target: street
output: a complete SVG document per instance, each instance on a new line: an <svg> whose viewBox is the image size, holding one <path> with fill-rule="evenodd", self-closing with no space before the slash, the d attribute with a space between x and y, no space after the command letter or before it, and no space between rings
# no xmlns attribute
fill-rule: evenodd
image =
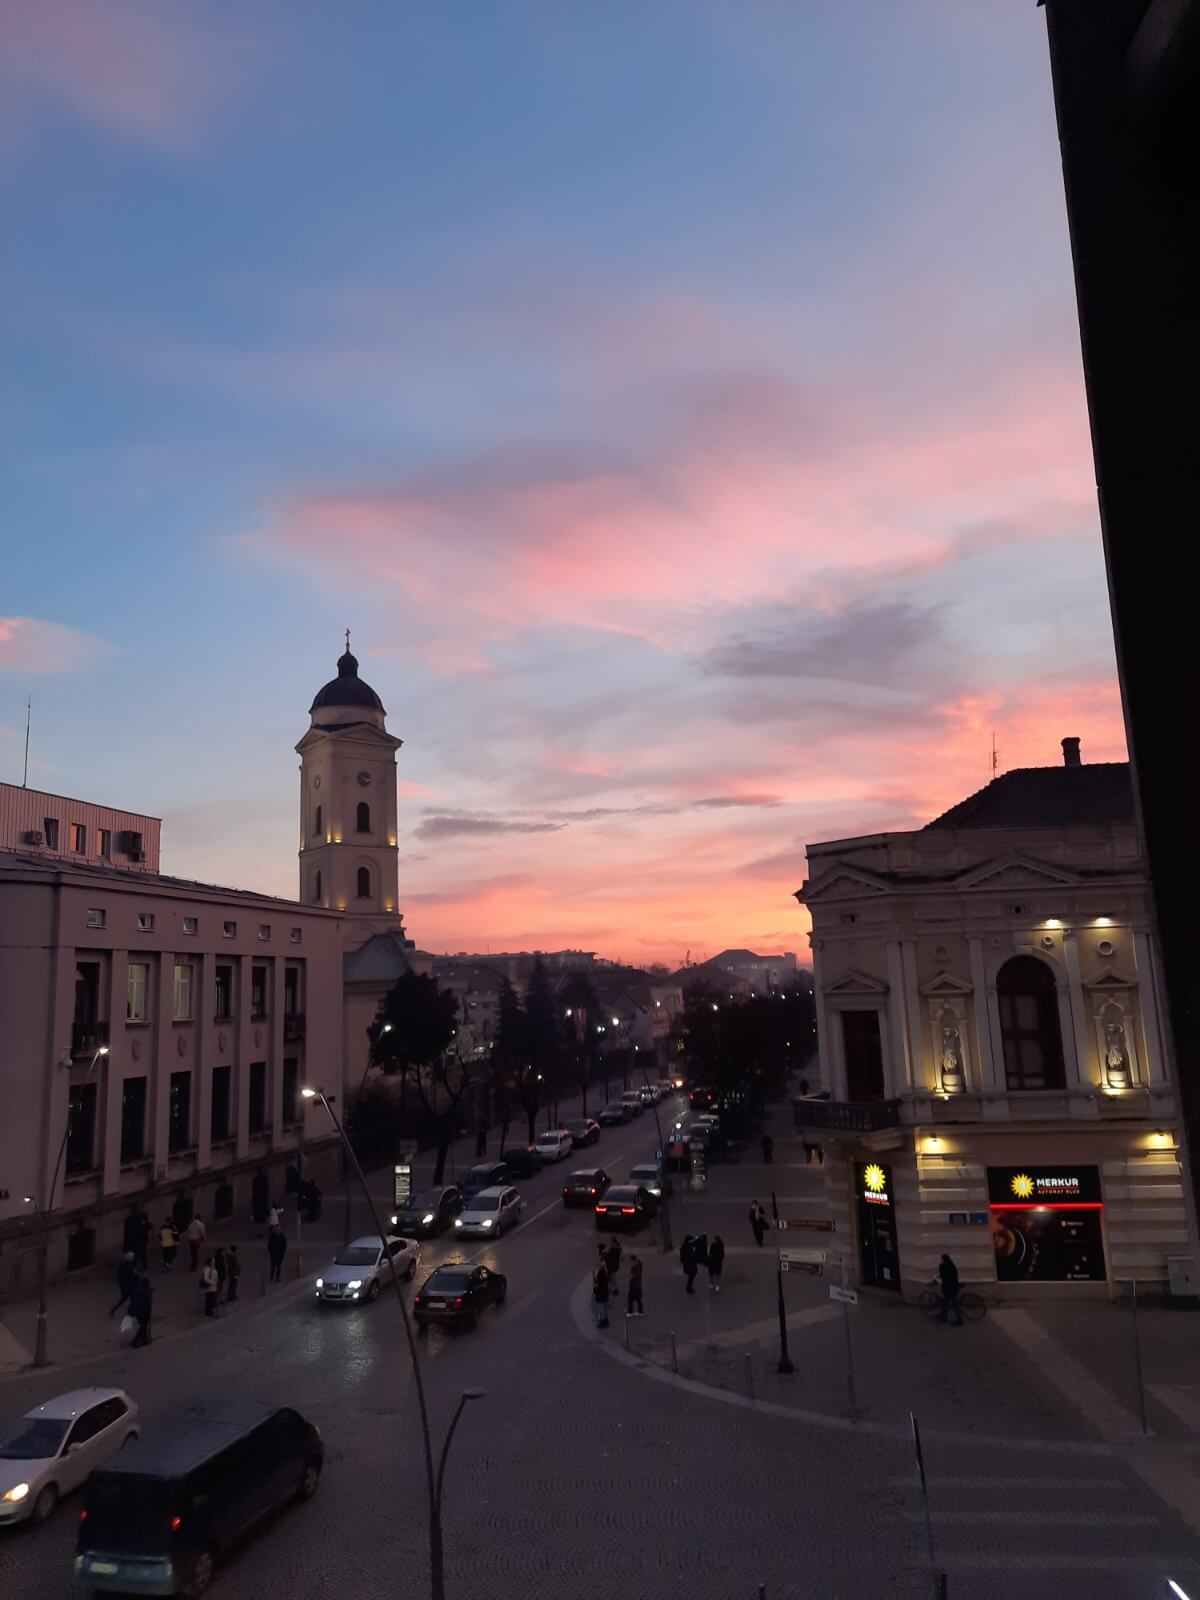
<svg viewBox="0 0 1200 1600"><path fill-rule="evenodd" d="M436 1444L463 1388L478 1384L488 1392L463 1417L450 1460L445 1501L448 1592L459 1600L579 1595L754 1600L762 1582L769 1598L932 1594L922 1511L910 1446L899 1429L824 1426L725 1399L624 1357L621 1303L604 1335L587 1326L586 1286L599 1238L589 1210L564 1211L558 1198L566 1172L597 1161L618 1176L654 1150L654 1124L648 1114L523 1184L524 1223L497 1244L426 1242L417 1283L442 1259L476 1257L509 1275L508 1301L471 1332L419 1334ZM0 1394L9 1418L54 1393L89 1382L126 1386L141 1406L147 1428L188 1405L220 1395L293 1404L322 1429L328 1454L317 1499L277 1518L217 1572L213 1592L227 1597L422 1594L427 1566L425 1485L408 1353L393 1297L352 1309L321 1307L292 1287L272 1309L66 1370L12 1379ZM1062 1455L1016 1442L988 1448L943 1432L930 1455L937 1549L952 1595L1006 1600L1017 1581L1025 1596L1168 1599L1164 1573L1186 1582L1198 1569L1195 1534L1124 1463L1095 1445ZM29 1600L71 1595L76 1506L68 1501L44 1528L14 1530L0 1541L0 1591ZM647 1260L649 1293L665 1297L656 1231L624 1242ZM674 1269L678 1319L709 1316L707 1300L686 1303ZM694 1201L688 1197L672 1219L677 1245ZM804 1334L797 1334L791 1352L803 1372ZM732 1272L722 1308L741 1280Z"/></svg>

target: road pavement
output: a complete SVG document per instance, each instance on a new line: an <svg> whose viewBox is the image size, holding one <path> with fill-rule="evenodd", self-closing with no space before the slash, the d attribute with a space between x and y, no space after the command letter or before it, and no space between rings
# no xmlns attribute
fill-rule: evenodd
<svg viewBox="0 0 1200 1600"><path fill-rule="evenodd" d="M650 1116L605 1133L599 1146L523 1184L524 1224L496 1243L436 1241L425 1246L421 1274L447 1257L475 1256L509 1275L508 1302L471 1332L421 1335L422 1359L438 1441L462 1390L479 1384L488 1395L467 1409L456 1435L446 1489L447 1582L453 1600L619 1597L630 1600L755 1600L762 1582L770 1599L932 1595L923 1511L909 1444L899 1429L858 1430L743 1401L732 1393L623 1355L621 1317L601 1340L577 1315L598 1238L589 1212L563 1210L558 1197L564 1173L594 1159L619 1177L654 1148ZM122 1384L139 1400L148 1427L207 1397L241 1396L295 1405L321 1427L329 1454L317 1499L284 1514L218 1572L213 1593L236 1600L277 1592L293 1597L421 1595L427 1582L424 1477L410 1365L396 1306L386 1295L373 1307L321 1308L303 1288L289 1291L261 1313L200 1328L142 1351L120 1349L61 1374L22 1375L0 1387L0 1407L11 1416L64 1387L86 1382ZM1200 1596L1200 1551L1193 1531L1124 1456L1098 1442L1093 1454L1038 1451L1019 1441L986 1446L949 1430L930 1453L936 1557L949 1574L951 1598L1047 1600L1170 1600L1166 1574ZM0 1593L28 1600L73 1597L74 1506L68 1502L44 1529L9 1532L0 1542ZM636 1247L649 1264L655 1243L646 1235Z"/></svg>

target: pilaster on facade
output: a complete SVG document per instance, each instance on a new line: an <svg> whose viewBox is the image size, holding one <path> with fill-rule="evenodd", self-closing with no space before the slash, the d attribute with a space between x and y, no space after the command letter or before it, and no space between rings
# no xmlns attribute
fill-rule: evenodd
<svg viewBox="0 0 1200 1600"><path fill-rule="evenodd" d="M887 1097L891 1098L912 1089L915 1081L906 1000L906 981L901 944L898 939L887 939L886 944L887 974L889 986L889 1004L887 1010L893 1068L892 1080L886 1086Z"/></svg>
<svg viewBox="0 0 1200 1600"><path fill-rule="evenodd" d="M1154 957L1153 945L1150 933L1144 929L1134 929L1132 933L1135 969L1138 982L1138 1003L1145 1058L1146 1078L1151 1085L1160 1085L1166 1082L1164 1035L1161 1018L1157 962Z"/></svg>
<svg viewBox="0 0 1200 1600"><path fill-rule="evenodd" d="M1096 1082L1096 1073L1092 1070L1094 1050L1083 987L1078 945L1075 928L1066 928L1063 935L1064 964L1067 978L1068 1019L1070 1026L1070 1038L1074 1048L1074 1083L1080 1087L1093 1088ZM1071 1081L1071 1064L1069 1051L1067 1056L1068 1082Z"/></svg>
<svg viewBox="0 0 1200 1600"><path fill-rule="evenodd" d="M919 989L915 939L907 938L901 941L901 950L903 974L903 998L906 1027L908 1064L907 1085L909 1089L926 1087L928 1082L928 1053L922 1021L922 1009Z"/></svg>
<svg viewBox="0 0 1200 1600"><path fill-rule="evenodd" d="M972 1011L973 1037L980 1088L985 1091L997 1091L1000 1087L997 1074L997 1061L994 1043L999 1043L999 1023L998 1010L995 1019L995 1033L989 1003L989 990L986 980L982 937L972 935L967 939L972 993Z"/></svg>
<svg viewBox="0 0 1200 1600"><path fill-rule="evenodd" d="M821 1086L832 1092L834 1078L829 1035L829 1022L823 994L821 942L814 936L810 934L810 944L813 973L814 1007L817 1037L818 1065Z"/></svg>

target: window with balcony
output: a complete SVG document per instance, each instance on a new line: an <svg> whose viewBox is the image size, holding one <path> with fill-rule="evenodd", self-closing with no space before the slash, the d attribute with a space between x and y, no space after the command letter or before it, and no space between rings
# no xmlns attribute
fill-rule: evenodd
<svg viewBox="0 0 1200 1600"><path fill-rule="evenodd" d="M299 987L300 972L296 966L290 966L285 969L284 978L284 1008L285 1016L293 1016L300 1010Z"/></svg>
<svg viewBox="0 0 1200 1600"><path fill-rule="evenodd" d="M191 1021L193 1014L193 964L187 961L175 960L173 970L173 1020L178 1021Z"/></svg>
<svg viewBox="0 0 1200 1600"><path fill-rule="evenodd" d="M95 961L79 961L76 967L74 1021L77 1025L95 1024L99 1019L100 965Z"/></svg>
<svg viewBox="0 0 1200 1600"><path fill-rule="evenodd" d="M233 969L231 965L222 964L215 966L214 1018L218 1021L229 1021L232 1017Z"/></svg>
<svg viewBox="0 0 1200 1600"><path fill-rule="evenodd" d="M302 1103L300 1097L299 1064L296 1058L285 1058L283 1063L282 1086L282 1118L284 1126L292 1126L301 1121Z"/></svg>
<svg viewBox="0 0 1200 1600"><path fill-rule="evenodd" d="M147 1021L147 1002L149 967L147 963L132 962L128 964L127 981L127 1022L143 1023Z"/></svg>
<svg viewBox="0 0 1200 1600"><path fill-rule="evenodd" d="M212 1090L210 1124L210 1137L212 1145L228 1141L232 1136L232 1068L228 1064L215 1067L212 1076Z"/></svg>
<svg viewBox="0 0 1200 1600"><path fill-rule="evenodd" d="M996 985L1007 1087L1011 1090L1062 1089L1065 1084L1065 1064L1054 973L1047 964L1031 956L1016 956L1004 963L997 975Z"/></svg>
<svg viewBox="0 0 1200 1600"><path fill-rule="evenodd" d="M264 1061L250 1063L249 1092L249 1131L252 1136L264 1132L267 1120L267 1069Z"/></svg>
<svg viewBox="0 0 1200 1600"><path fill-rule="evenodd" d="M843 1011L841 1015L848 1101L853 1102L871 1102L884 1100L884 1082L879 1011L873 1010Z"/></svg>
<svg viewBox="0 0 1200 1600"><path fill-rule="evenodd" d="M191 1129L191 1071L181 1071L170 1074L168 1113L168 1149L170 1153L177 1153L189 1148Z"/></svg>
<svg viewBox="0 0 1200 1600"><path fill-rule="evenodd" d="M98 1087L95 1080L72 1086L69 1091L68 1120L65 1166L67 1176L76 1176L93 1171L95 1166L95 1148Z"/></svg>
<svg viewBox="0 0 1200 1600"><path fill-rule="evenodd" d="M251 1018L257 1020L265 1018L267 1011L267 981L268 975L266 966L256 965L252 967L251 992Z"/></svg>
<svg viewBox="0 0 1200 1600"><path fill-rule="evenodd" d="M79 823L71 825L71 852L83 855L87 853L87 830L86 825Z"/></svg>
<svg viewBox="0 0 1200 1600"><path fill-rule="evenodd" d="M147 1078L143 1076L125 1078L122 1086L120 1160L122 1164L139 1160L145 1156L145 1135L147 1092Z"/></svg>

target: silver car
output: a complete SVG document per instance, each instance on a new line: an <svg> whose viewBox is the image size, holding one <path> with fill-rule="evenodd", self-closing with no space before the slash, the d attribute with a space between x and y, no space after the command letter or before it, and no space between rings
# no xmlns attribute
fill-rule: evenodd
<svg viewBox="0 0 1200 1600"><path fill-rule="evenodd" d="M493 1186L483 1190L467 1201L462 1213L455 1221L455 1230L458 1235L478 1234L490 1237L497 1236L518 1223L522 1214L523 1204L518 1191L510 1186Z"/></svg>
<svg viewBox="0 0 1200 1600"><path fill-rule="evenodd" d="M388 1236L386 1252L377 1234L359 1238L342 1247L332 1262L315 1281L316 1298L325 1303L350 1303L373 1302L391 1278L390 1257L398 1277L406 1281L412 1279L420 1260L420 1249L415 1241L396 1236Z"/></svg>
<svg viewBox="0 0 1200 1600"><path fill-rule="evenodd" d="M28 1519L40 1525L52 1514L60 1498L81 1486L91 1473L139 1435L138 1406L121 1389L87 1388L65 1393L38 1406L22 1418L0 1443L0 1525Z"/></svg>

